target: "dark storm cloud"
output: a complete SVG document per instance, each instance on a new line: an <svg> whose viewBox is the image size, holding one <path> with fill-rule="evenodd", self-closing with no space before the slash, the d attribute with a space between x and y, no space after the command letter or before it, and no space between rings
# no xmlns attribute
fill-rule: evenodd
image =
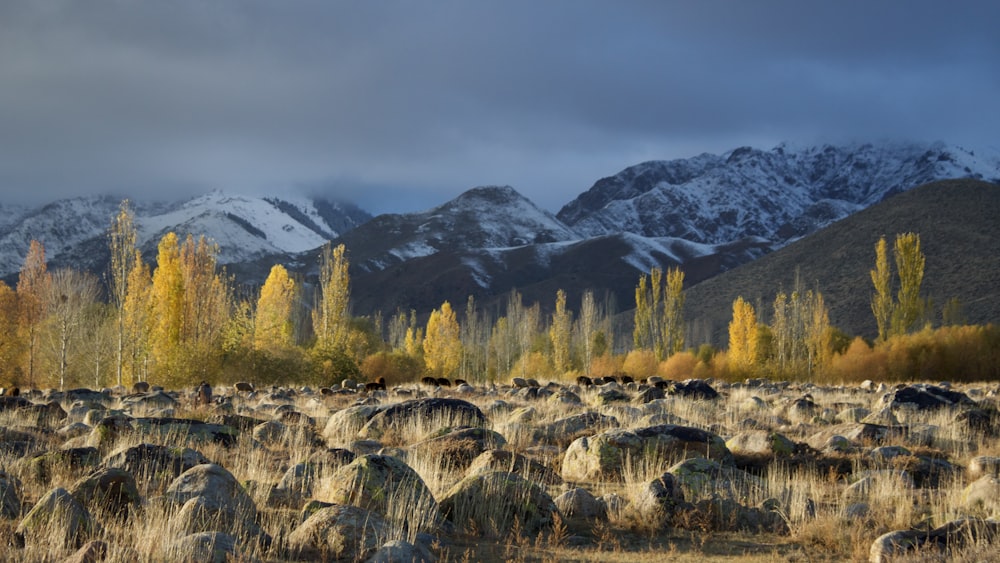
<svg viewBox="0 0 1000 563"><path fill-rule="evenodd" d="M6 200L109 191L138 195L217 188L257 192L321 185L377 211L426 208L477 184L511 184L545 207L555 209L602 177L643 159L687 157L702 151L720 152L741 145L893 138L989 145L1000 122L996 110L1000 43L993 27L1000 13L992 2L735 2L275 2L255 1L87 2L27 1L0 3L0 187Z"/></svg>

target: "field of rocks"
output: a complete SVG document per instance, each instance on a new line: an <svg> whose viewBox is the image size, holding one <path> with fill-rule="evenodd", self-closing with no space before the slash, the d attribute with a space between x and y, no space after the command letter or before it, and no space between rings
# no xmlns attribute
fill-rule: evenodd
<svg viewBox="0 0 1000 563"><path fill-rule="evenodd" d="M664 561L740 560L745 561L978 561L994 559L1000 544L1000 421L997 384L951 386L947 383L837 387L755 380L736 383L690 380L540 382L516 378L508 384L471 385L437 380L392 387L348 381L331 388L256 388L246 383L171 392L139 383L131 389L49 391L5 390L0 406L0 561Z"/></svg>

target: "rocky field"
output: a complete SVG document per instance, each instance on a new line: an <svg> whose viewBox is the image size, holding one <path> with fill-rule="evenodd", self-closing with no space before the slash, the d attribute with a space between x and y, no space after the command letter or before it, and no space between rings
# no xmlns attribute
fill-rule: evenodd
<svg viewBox="0 0 1000 563"><path fill-rule="evenodd" d="M430 382L385 388L348 381L329 389L254 388L247 384L174 392L138 384L133 390L5 391L0 404L0 559L25 561L601 561L718 560L784 561L989 560L1000 547L1000 420L997 384L951 386L946 383L832 387L753 380L738 384L706 381L580 382L571 384L515 378L510 384L439 386Z"/></svg>

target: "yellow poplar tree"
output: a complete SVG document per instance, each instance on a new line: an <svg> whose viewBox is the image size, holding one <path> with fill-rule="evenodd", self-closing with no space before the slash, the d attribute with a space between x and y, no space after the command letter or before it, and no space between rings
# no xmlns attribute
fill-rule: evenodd
<svg viewBox="0 0 1000 563"><path fill-rule="evenodd" d="M151 315L152 320L150 336L151 357L158 366L164 368L171 365L182 341L184 318L184 278L181 266L181 258L177 235L172 231L162 237L158 245L157 266L152 276L152 285L150 289Z"/></svg>
<svg viewBox="0 0 1000 563"><path fill-rule="evenodd" d="M894 246L894 256L900 285L897 296L897 302L892 317L892 333L900 335L912 331L925 313L926 302L919 296L924 273L925 259L920 247L920 236L912 232L896 235Z"/></svg>
<svg viewBox="0 0 1000 563"><path fill-rule="evenodd" d="M738 370L747 370L758 363L758 329L756 316L753 306L739 296L733 303L733 317L729 325L729 348L727 358L730 366Z"/></svg>
<svg viewBox="0 0 1000 563"><path fill-rule="evenodd" d="M341 244L334 248L330 242L323 246L320 256L320 298L313 312L313 325L317 340L316 344L317 348L328 351L345 349L350 328L349 305L349 264L345 254L345 246Z"/></svg>
<svg viewBox="0 0 1000 563"><path fill-rule="evenodd" d="M658 354L658 359L663 360L683 350L685 345L685 331L683 313L685 298L683 291L684 273L680 268L672 268L667 271L665 286L663 292L663 309L662 348Z"/></svg>
<svg viewBox="0 0 1000 563"><path fill-rule="evenodd" d="M566 309L566 295L563 289L558 289L556 298L555 311L552 318L549 334L553 349L553 366L557 373L564 373L570 369L570 350L572 319L572 313Z"/></svg>
<svg viewBox="0 0 1000 563"><path fill-rule="evenodd" d="M131 378L131 383L147 379L146 366L150 351L151 324L153 319L152 310L153 304L151 299L152 287L152 276L149 265L142 260L139 250L134 249L134 258L127 282L128 291L123 305L126 342L127 372Z"/></svg>
<svg viewBox="0 0 1000 563"><path fill-rule="evenodd" d="M289 348L294 344L294 334L293 309L298 289L294 281L283 266L279 264L273 266L261 290L256 309L256 320L254 324L254 345L256 349L274 352Z"/></svg>
<svg viewBox="0 0 1000 563"><path fill-rule="evenodd" d="M19 318L27 355L25 366L28 386L32 388L35 384L36 354L37 356L39 329L46 316L46 305L51 284L51 278L47 270L44 245L36 240L32 240L19 276L17 287L17 294L19 306Z"/></svg>
<svg viewBox="0 0 1000 563"><path fill-rule="evenodd" d="M0 381L4 382L4 386L19 384L16 380L16 367L18 358L21 353L21 343L18 333L18 303L16 293L4 282L0 280Z"/></svg>
<svg viewBox="0 0 1000 563"><path fill-rule="evenodd" d="M460 328L453 310L449 302L445 301L440 308L433 311L428 319L423 344L425 363L430 370L448 377L456 371L461 359L461 349Z"/></svg>
<svg viewBox="0 0 1000 563"><path fill-rule="evenodd" d="M652 349L653 345L652 338L652 333L650 328L654 314L652 308L646 274L641 274L635 292L636 307L634 313L634 319L633 342L636 349Z"/></svg>
<svg viewBox="0 0 1000 563"><path fill-rule="evenodd" d="M892 274L889 263L886 239L883 235L875 246L876 256L875 268L870 273L875 292L871 301L871 307L876 323L878 331L878 340L883 341L887 338L893 311L893 297L891 293L892 281Z"/></svg>

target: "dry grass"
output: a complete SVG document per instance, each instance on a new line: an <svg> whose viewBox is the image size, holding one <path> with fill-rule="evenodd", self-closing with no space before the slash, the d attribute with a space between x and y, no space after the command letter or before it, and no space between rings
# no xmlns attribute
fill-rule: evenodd
<svg viewBox="0 0 1000 563"><path fill-rule="evenodd" d="M458 514L455 529L441 529L427 498L400 492L388 500L386 540L417 541L419 531L434 530L440 541L434 546L441 561L837 561L865 561L874 538L891 530L935 527L968 514L962 507L962 493L969 480L961 469L972 456L1000 453L999 438L972 433L953 422L954 412L898 412L908 425L936 428L930 439L918 443L892 442L907 447L912 455L881 462L860 452L811 458L781 458L747 466L748 473L726 485L687 492L687 502L728 497L749 508L767 504L788 525L788 534L752 534L720 530L716 522L695 510L678 511L666 526L650 525L628 501L642 486L666 472L680 458L658 455L627 457L618 476L582 485L596 496L617 494L626 501L600 522L561 517L538 533L525 533L517 521L504 523L490 506L473 507L478 513ZM878 395L851 388L793 387L779 393L733 386L716 402L669 398L644 405L629 403L595 404L596 390L580 390L580 406L549 399L527 401L496 394L455 395L489 412L487 427L507 439L505 449L540 462L558 474L566 437L542 437L534 430L573 415L588 411L616 417L619 427L628 429L646 426L651 416L668 416L684 424L729 436L738 432L748 417L773 424L772 429L799 441L833 423L833 415L851 405L876 411ZM323 444L312 443L314 434L295 426L283 439L261 444L244 432L232 448L175 433L126 433L103 445L101 454L142 443L190 447L229 470L251 496L259 509L258 524L275 539L269 548L242 536L240 557L262 561L289 561L285 540L301 519L297 506L270 505L271 490L289 467L305 460ZM99 527L87 537L108 542L107 562L164 559L169 539L176 536L169 524L181 507L158 501L170 480L139 475L137 480L146 505L127 520L96 512ZM381 437L382 446L405 449L405 462L419 475L438 502L466 475L466 465L432 447L410 447L449 428L468 425L469 419L442 415L393 427ZM25 511L54 486L70 489L91 467L51 466L42 479L27 458L5 448L0 453L0 468L21 481L20 497ZM67 441L54 432L61 422L41 426L14 411L0 412L0 423L7 433L24 432L31 436L33 454L60 449ZM889 472L914 469L922 456L948 461L960 470L942 474L935 486L905 487ZM55 539L24 549L0 544L0 560L56 561L72 553ZM780 422L782 399L797 397L808 391L823 410L817 420L804 423ZM353 403L342 397L322 399L300 396L295 401L296 409L315 418L317 433L322 430L331 414ZM946 554L949 560L979 561L992 547L980 543ZM869 487L862 497L851 497L844 491L867 471L874 471ZM234 412L265 418L248 400L235 398ZM571 485L546 485L529 473L528 480L540 484L553 499ZM173 417L207 419L206 410L179 408ZM0 520L0 537L11 538L18 521ZM352 436L333 436L324 445L349 447ZM941 553L919 552L916 561L943 561ZM496 525L484 528L466 523L473 520L489 522L492 516ZM508 402L509 409L496 409L498 398ZM610 428L610 424L586 430L591 434ZM320 483L333 468L315 476ZM76 446L85 443L85 437L73 439Z"/></svg>

